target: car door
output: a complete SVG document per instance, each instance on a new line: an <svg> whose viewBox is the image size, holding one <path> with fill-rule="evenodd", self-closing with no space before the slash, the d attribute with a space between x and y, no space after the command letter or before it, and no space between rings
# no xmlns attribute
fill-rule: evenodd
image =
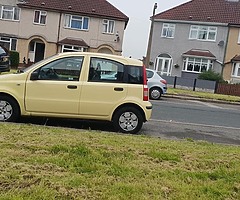
<svg viewBox="0 0 240 200"><path fill-rule="evenodd" d="M81 85L79 81L83 60L82 56L72 56L68 57L57 59L33 71L27 81L26 86L25 102L26 110L30 112L45 113L68 114L78 114L79 110L79 101L81 89Z"/></svg>
<svg viewBox="0 0 240 200"><path fill-rule="evenodd" d="M88 80L84 82L82 86L80 115L87 115L92 117L90 118L94 118L94 116L108 116L112 112L114 107L125 99L127 94L127 84L123 83L124 69L124 65L120 63L113 60L103 58L91 57L89 63L90 63L88 76Z"/></svg>

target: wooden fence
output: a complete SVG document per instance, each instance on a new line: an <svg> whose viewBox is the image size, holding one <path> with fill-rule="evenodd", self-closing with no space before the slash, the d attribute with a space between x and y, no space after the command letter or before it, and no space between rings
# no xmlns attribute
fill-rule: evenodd
<svg viewBox="0 0 240 200"><path fill-rule="evenodd" d="M240 84L238 85L228 84L218 83L218 85L217 85L215 93L220 94L231 95L236 96L240 96Z"/></svg>

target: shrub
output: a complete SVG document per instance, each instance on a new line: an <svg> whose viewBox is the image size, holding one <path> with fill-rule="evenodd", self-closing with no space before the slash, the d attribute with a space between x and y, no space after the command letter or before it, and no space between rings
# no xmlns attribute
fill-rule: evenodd
<svg viewBox="0 0 240 200"><path fill-rule="evenodd" d="M207 80L214 81L224 82L224 81L222 77L219 73L217 73L212 70L207 70L209 71L205 71L200 74L199 74L198 78L203 80Z"/></svg>
<svg viewBox="0 0 240 200"><path fill-rule="evenodd" d="M19 52L15 51L10 51L10 58L11 68L17 68L19 64Z"/></svg>

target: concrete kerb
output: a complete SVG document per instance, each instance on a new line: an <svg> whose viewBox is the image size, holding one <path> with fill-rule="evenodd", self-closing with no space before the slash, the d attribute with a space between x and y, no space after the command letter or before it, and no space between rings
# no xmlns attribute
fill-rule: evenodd
<svg viewBox="0 0 240 200"><path fill-rule="evenodd" d="M204 98L191 96L189 95L182 95L170 94L166 94L162 97L171 98L175 98L185 100L193 100L207 102L218 103L225 104L240 105L240 102L234 102L221 100L211 99Z"/></svg>

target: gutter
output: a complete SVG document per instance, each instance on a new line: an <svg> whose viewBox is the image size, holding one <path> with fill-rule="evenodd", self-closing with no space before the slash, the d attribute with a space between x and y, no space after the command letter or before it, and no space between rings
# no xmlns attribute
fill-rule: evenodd
<svg viewBox="0 0 240 200"><path fill-rule="evenodd" d="M226 60L227 49L228 45L229 35L230 30L230 26L228 24L228 30L226 40L226 45L225 46L223 59L222 64L221 76L223 77L223 72L225 65L224 61Z"/></svg>
<svg viewBox="0 0 240 200"><path fill-rule="evenodd" d="M212 22L208 22L194 21L178 20L161 19L156 19L155 17L154 21L157 22L164 22L179 23L189 24L200 25L208 25L215 26L213 25L218 26L227 26L230 24L226 23Z"/></svg>

